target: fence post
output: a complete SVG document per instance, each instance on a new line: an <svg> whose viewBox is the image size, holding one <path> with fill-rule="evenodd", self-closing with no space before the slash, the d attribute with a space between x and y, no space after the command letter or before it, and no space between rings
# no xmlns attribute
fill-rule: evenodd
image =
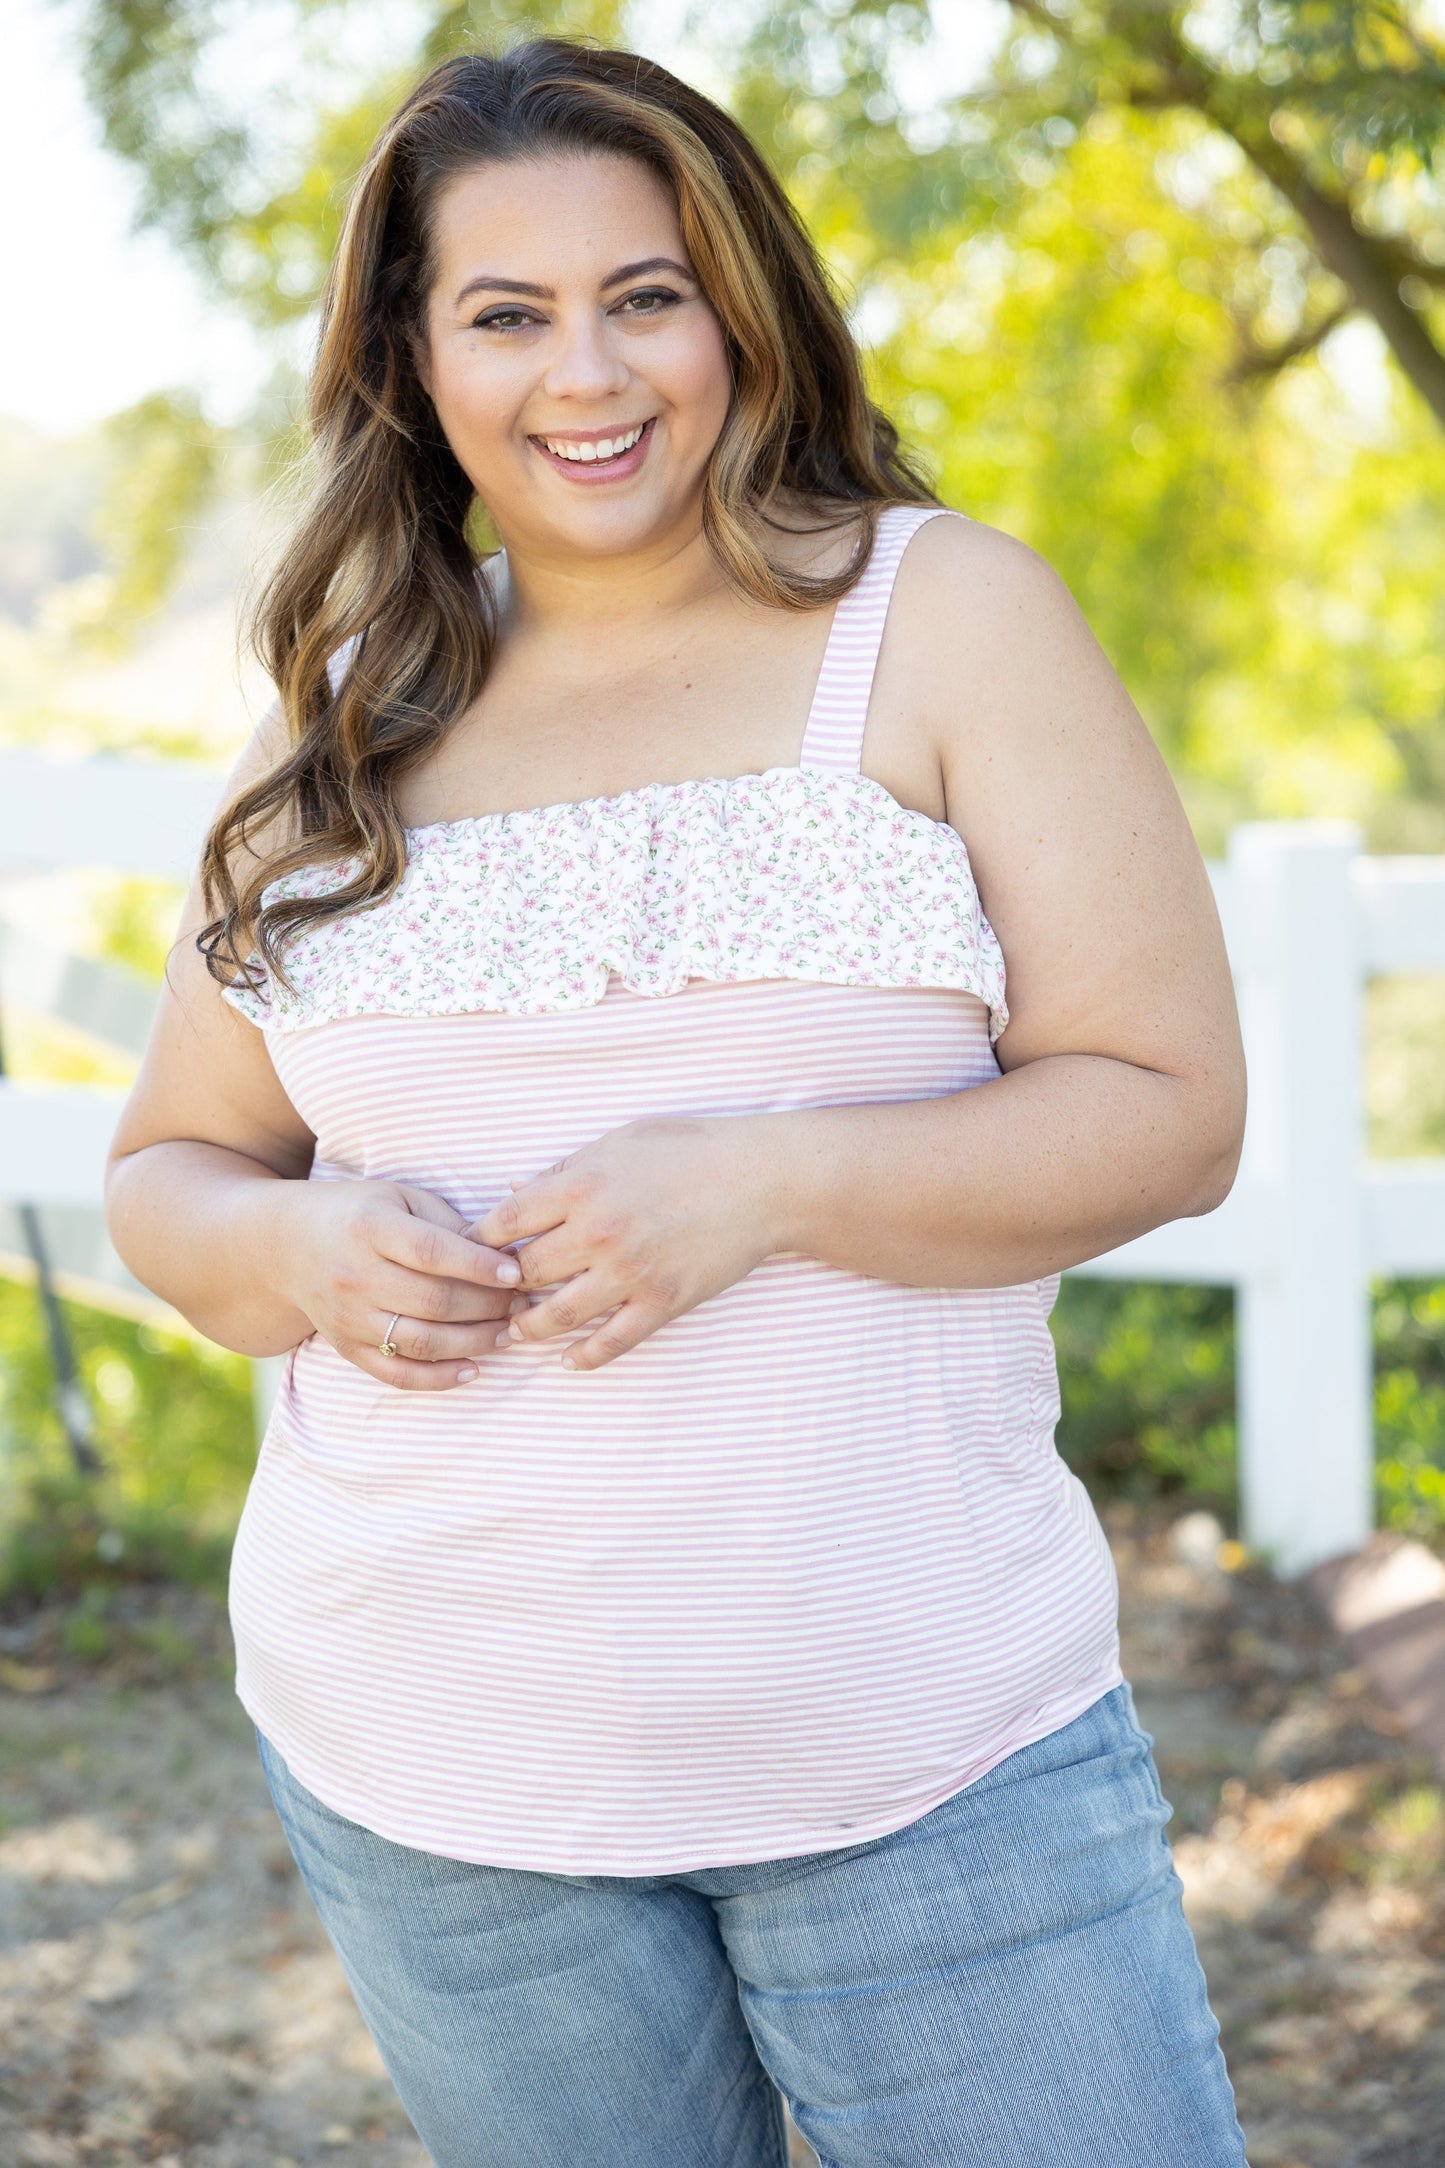
<svg viewBox="0 0 1445 2168"><path fill-rule="evenodd" d="M1237 1291L1241 1511L1246 1540L1287 1572L1298 1572L1364 1542L1373 1523L1373 1364L1363 1196L1363 952L1349 867L1362 842L1353 823L1304 821L1245 823L1232 833L1229 847L1241 939L1235 962L1250 1070L1251 1105L1243 1177L1254 1185L1262 1207L1259 1251L1245 1262Z"/></svg>

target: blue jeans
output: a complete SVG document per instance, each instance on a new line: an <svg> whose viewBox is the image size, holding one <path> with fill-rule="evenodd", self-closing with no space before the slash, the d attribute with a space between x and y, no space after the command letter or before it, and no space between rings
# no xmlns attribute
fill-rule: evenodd
<svg viewBox="0 0 1445 2168"><path fill-rule="evenodd" d="M1169 1811L1125 1685L1065 1727L1017 1754L897 1833L844 1849L770 1862L639 1877L560 1875L470 1864L399 1846L334 1813L298 1784L264 1738L261 1760L292 1851L405 2106L438 2168L786 2168L780 2091L827 2168L1237 2168L1245 2149L1163 1827Z"/></svg>

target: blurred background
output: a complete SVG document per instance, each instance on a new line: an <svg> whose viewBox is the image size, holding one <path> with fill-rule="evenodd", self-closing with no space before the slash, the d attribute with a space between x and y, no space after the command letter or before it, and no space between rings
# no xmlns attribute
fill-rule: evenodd
<svg viewBox="0 0 1445 2168"><path fill-rule="evenodd" d="M1242 820L1348 817L1373 853L1445 853L1445 0L801 0L633 0L10 0L3 34L9 338L0 343L0 747L69 760L100 753L219 766L244 739L266 690L236 641L237 599L283 531L301 449L297 419L318 293L351 175L380 121L423 64L455 48L543 29L638 47L722 99L756 135L799 204L845 296L879 396L952 504L1026 539L1062 572L1157 737L1209 856ZM1106 1512L1133 1607L1134 1671L1196 1717L1173 1746L1173 1793L1219 1969L1256 2163L1436 2162L1445 2150L1445 2098L1421 2059L1445 1998L1437 1780L1297 1596L1253 1564L1237 1537L1234 1302L1228 1288L1068 1278L1055 1317L1065 1396L1060 1446ZM252 1370L164 1312L60 1271L61 1316L77 1368L68 1417L30 1259L20 1240L0 1258L0 1673L24 1756L54 1747L59 1789L15 1828L65 1827L163 1763L190 1792L150 1911L167 1917L207 1875L183 1856L234 1743L216 1601L256 1442ZM330 1975L315 1975L311 2046L293 2046L292 2123L237 2137L243 2049L208 2046L115 2094L95 2042L145 1974L139 1907L110 1938L85 1914L58 2048L27 2063L17 2162L413 2160ZM36 939L154 986L181 898L174 883L69 871L0 880L0 1008L9 1077L124 1086L134 1055L25 996L15 959ZM1373 1291L1377 1523L1445 1550L1445 1282L1387 1281ZM1445 1152L1445 979L1422 973L1370 985L1365 1086L1371 1154L1382 1160ZM0 1828L0 1875L114 1893L141 1869L87 1840L53 1874ZM292 1963L324 1962L294 1920L262 1814L241 1846ZM125 1696L151 1692L146 1740L126 1742ZM79 1674L88 1715L55 1715ZM1321 1946L1320 1904L1344 1906Z"/></svg>

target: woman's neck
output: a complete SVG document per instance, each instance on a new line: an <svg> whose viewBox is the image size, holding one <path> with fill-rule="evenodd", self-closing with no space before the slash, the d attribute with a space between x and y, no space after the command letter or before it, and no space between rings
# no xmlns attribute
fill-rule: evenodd
<svg viewBox="0 0 1445 2168"><path fill-rule="evenodd" d="M685 614L726 588L726 577L702 531L700 518L684 530L623 554L584 556L504 537L505 559L499 598L505 627L527 638L544 642L555 632L574 640L580 631L625 636L627 628L655 627L670 616Z"/></svg>
<svg viewBox="0 0 1445 2168"><path fill-rule="evenodd" d="M525 536L503 536L505 558L497 593L505 631L543 649L554 636L574 644L580 631L606 644L644 638L727 599L739 600L703 531L700 502L664 532L626 553L587 555ZM771 504L767 551L797 570L816 575L835 572L845 566L856 542L856 507L819 505L784 492Z"/></svg>

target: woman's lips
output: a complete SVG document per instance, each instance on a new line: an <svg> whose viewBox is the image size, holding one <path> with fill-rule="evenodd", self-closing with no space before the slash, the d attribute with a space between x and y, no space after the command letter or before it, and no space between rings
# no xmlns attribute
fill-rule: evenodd
<svg viewBox="0 0 1445 2168"><path fill-rule="evenodd" d="M656 416L647 421L637 442L625 452L607 460L571 460L552 452L542 440L535 436L528 438L531 445L550 466L571 481L591 486L628 478L639 470L644 461L653 433Z"/></svg>

